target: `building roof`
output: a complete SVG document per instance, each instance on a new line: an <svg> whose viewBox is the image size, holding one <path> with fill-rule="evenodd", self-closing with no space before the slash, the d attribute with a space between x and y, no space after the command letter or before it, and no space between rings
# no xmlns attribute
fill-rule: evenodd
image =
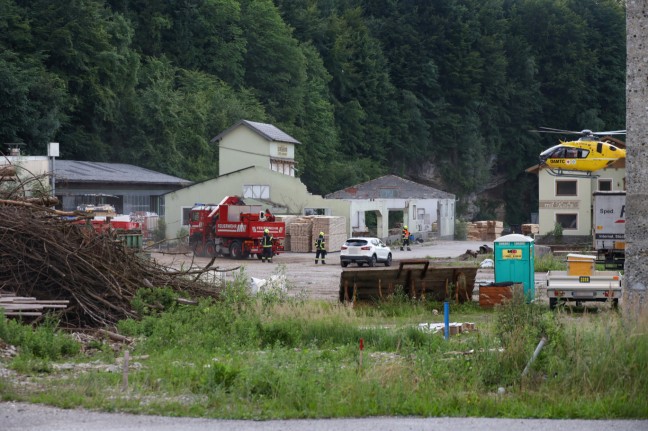
<svg viewBox="0 0 648 431"><path fill-rule="evenodd" d="M380 198L415 199L454 199L455 195L421 184L393 175L387 175L328 194L324 197L331 199L373 199ZM380 191L386 189L397 190L393 196L384 196Z"/></svg>
<svg viewBox="0 0 648 431"><path fill-rule="evenodd" d="M65 181L79 183L115 183L164 184L185 186L193 183L188 180L128 164L95 162L60 160L56 160L55 165L55 176L58 181Z"/></svg>
<svg viewBox="0 0 648 431"><path fill-rule="evenodd" d="M211 141L212 143L219 141L233 130L242 125L257 133L269 141L284 142L286 143L301 144L300 142L275 126L271 124L262 123L245 120L242 120L215 137Z"/></svg>

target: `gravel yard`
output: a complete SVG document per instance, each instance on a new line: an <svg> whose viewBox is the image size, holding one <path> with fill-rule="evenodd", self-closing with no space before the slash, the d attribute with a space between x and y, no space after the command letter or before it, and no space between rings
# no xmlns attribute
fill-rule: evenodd
<svg viewBox="0 0 648 431"><path fill-rule="evenodd" d="M224 270L240 267L244 267L246 276L261 279L267 279L273 275L283 272L287 279L291 294L298 294L302 292L309 298L334 301L338 301L340 275L343 270L340 264L339 252L328 253L326 260L326 265L315 264L315 253L299 253L287 252L274 257L273 263L264 263L254 258L243 260L235 260L225 257L216 259L213 265ZM398 267L399 261L409 259L434 258L456 258L464 254L468 250L478 250L480 246L487 245L492 248L493 242L459 241L435 241L427 243L413 245L411 251L400 251L398 247L392 247L393 260L392 267ZM191 253L184 255L173 255L153 252L152 257L162 264L169 266L186 268L192 265L203 267L209 263L210 258L194 258ZM492 268L478 271L476 283L493 281L493 273ZM226 272L226 277L233 277L234 272ZM351 265L346 269L356 269L356 265ZM385 268L380 263L376 268ZM363 270L373 270L365 266Z"/></svg>

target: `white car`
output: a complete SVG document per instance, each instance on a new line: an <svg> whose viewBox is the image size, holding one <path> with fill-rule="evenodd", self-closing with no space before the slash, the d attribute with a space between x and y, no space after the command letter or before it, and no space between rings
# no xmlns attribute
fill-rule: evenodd
<svg viewBox="0 0 648 431"><path fill-rule="evenodd" d="M346 267L351 263L355 262L360 267L366 263L368 266L372 267L379 263L384 263L385 266L390 266L392 261L392 256L391 249L383 243L380 239L373 237L353 237L346 240L346 242L342 245L340 253L340 262L342 267Z"/></svg>

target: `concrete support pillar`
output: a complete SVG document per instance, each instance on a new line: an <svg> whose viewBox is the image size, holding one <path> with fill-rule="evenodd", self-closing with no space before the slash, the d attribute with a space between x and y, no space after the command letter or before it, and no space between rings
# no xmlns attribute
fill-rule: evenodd
<svg viewBox="0 0 648 431"><path fill-rule="evenodd" d="M648 308L648 37L648 0L626 0L627 52L626 110L627 142L626 176L627 180L626 211L626 252L623 307L625 316L633 319Z"/></svg>

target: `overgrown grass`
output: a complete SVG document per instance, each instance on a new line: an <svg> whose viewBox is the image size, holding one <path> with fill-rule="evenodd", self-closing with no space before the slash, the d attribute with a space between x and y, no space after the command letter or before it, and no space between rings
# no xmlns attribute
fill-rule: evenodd
<svg viewBox="0 0 648 431"><path fill-rule="evenodd" d="M147 313L142 319L119 322L119 332L138 340L130 347L132 359L127 391L122 391L122 374L100 370L63 374L51 373L43 389L35 390L14 387L9 380L0 378L0 388L6 396L68 407L79 405L103 409L173 415L236 418L350 417L384 415L588 418L648 418L648 374L644 372L648 357L647 316L636 322L625 321L615 311L581 315L549 311L547 306L528 304L520 296L492 311L482 311L473 304L451 305L451 321L476 321L478 330L449 337L419 330L418 323L443 321L443 304L413 301L400 294L373 306L352 307L325 302L306 301L270 291L254 298L247 293L244 276L227 288L221 301L203 300L197 306L169 305L168 310ZM526 376L521 374L542 336L548 341ZM24 348L26 338L11 338L7 330L0 332L3 340ZM29 332L33 329L9 322L13 332ZM140 301L145 305L155 293L143 291ZM62 354L48 356L48 365L63 358ZM95 361L96 357L80 358L76 360ZM364 351L359 350L359 339L363 339Z"/></svg>
<svg viewBox="0 0 648 431"><path fill-rule="evenodd" d="M534 268L535 272L546 272L555 270L562 271L567 269L567 265L564 257L558 257L551 253L547 253L540 256L536 256L534 260Z"/></svg>

